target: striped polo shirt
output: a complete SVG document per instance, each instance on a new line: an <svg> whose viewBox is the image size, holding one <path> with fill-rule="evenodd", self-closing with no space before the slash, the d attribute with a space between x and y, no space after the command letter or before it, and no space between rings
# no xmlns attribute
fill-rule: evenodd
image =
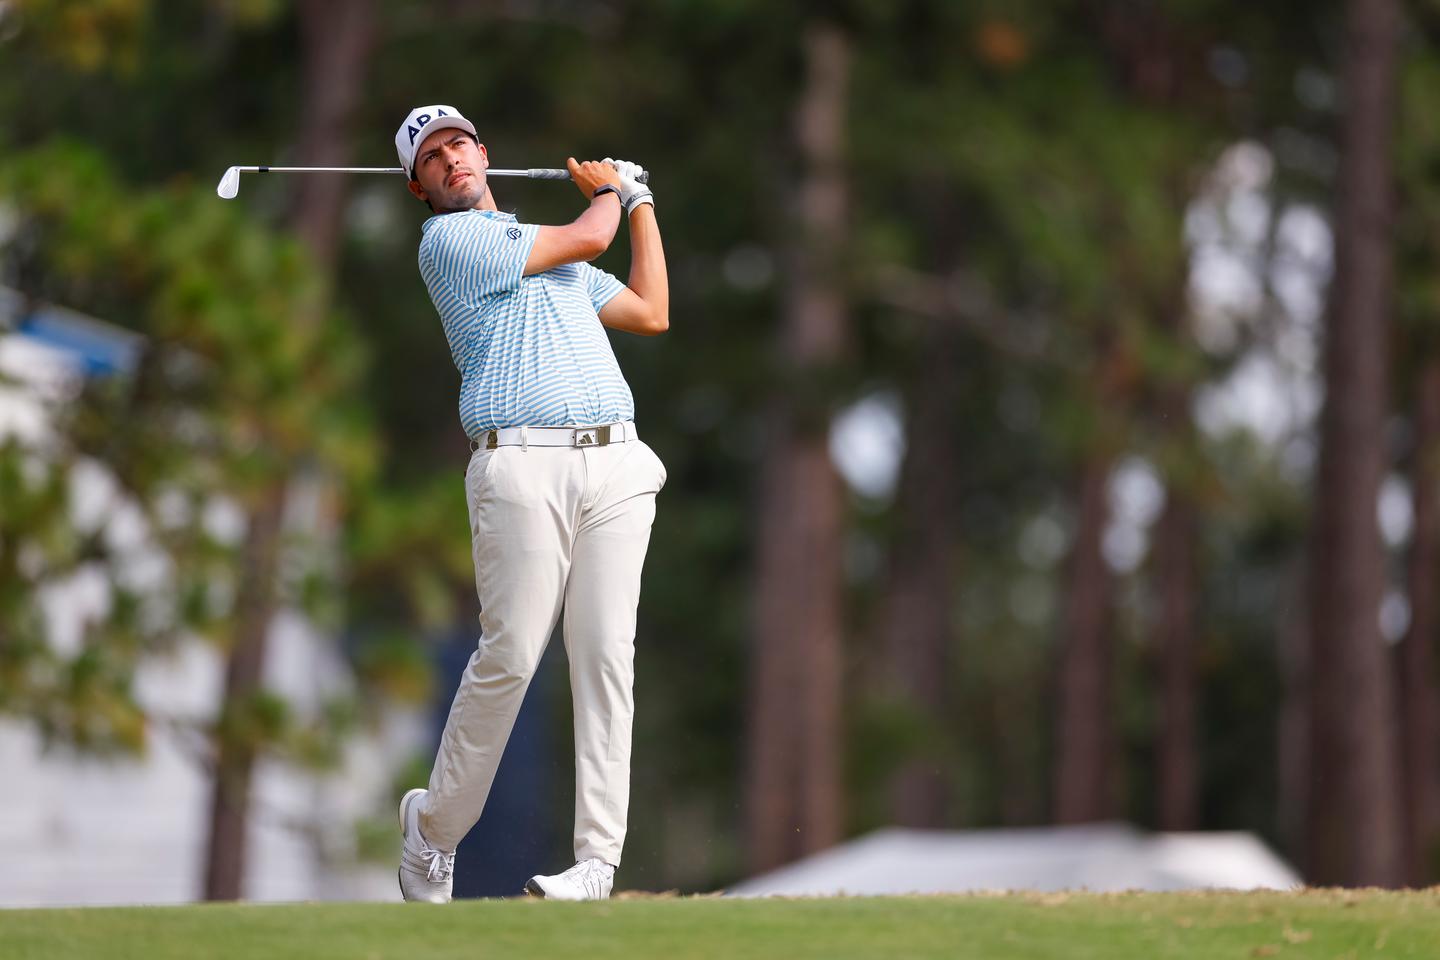
<svg viewBox="0 0 1440 960"><path fill-rule="evenodd" d="M468 210L430 217L423 225L418 258L420 271L439 315L456 366L462 377L459 408L462 425L469 436L479 440L488 429L521 426L593 425L634 418L633 396L621 372L597 312L625 286L615 277L584 262L567 264L527 277L522 272L540 227L518 223L513 215L494 211Z"/></svg>

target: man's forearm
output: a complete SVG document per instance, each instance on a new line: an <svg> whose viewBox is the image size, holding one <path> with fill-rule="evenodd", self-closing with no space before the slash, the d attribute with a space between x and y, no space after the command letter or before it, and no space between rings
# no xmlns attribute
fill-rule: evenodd
<svg viewBox="0 0 1440 960"><path fill-rule="evenodd" d="M574 221L575 225L581 227L584 233L592 237L599 246L596 256L608 249L617 231L621 217L621 210L618 195L611 193L605 193L593 199L587 209Z"/></svg>
<svg viewBox="0 0 1440 960"><path fill-rule="evenodd" d="M591 261L605 252L613 240L619 222L619 202L613 193L606 193L592 200L588 208L572 222L563 226L541 226L524 268L524 275L529 276L566 264Z"/></svg>
<svg viewBox="0 0 1440 960"><path fill-rule="evenodd" d="M627 285L650 307L662 328L668 324L668 278L663 248L653 205L643 202L629 215L632 261Z"/></svg>

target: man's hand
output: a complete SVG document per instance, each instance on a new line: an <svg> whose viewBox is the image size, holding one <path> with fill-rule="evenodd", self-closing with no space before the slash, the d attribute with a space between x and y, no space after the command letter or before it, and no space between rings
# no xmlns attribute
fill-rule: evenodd
<svg viewBox="0 0 1440 960"><path fill-rule="evenodd" d="M638 164L629 161L607 158L602 162L614 167L620 178L621 202L628 215L639 205L645 203L654 204L653 195L648 186L639 180L645 173L644 169Z"/></svg>
<svg viewBox="0 0 1440 960"><path fill-rule="evenodd" d="M621 191L621 199L623 205L623 184L620 176L614 167L605 162L589 161L581 163L571 156L566 162L573 181L587 200L593 199L596 189L608 184Z"/></svg>

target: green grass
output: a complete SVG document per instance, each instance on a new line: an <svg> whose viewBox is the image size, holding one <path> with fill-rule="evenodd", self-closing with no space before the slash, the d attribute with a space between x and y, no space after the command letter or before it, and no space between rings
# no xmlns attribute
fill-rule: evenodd
<svg viewBox="0 0 1440 960"><path fill-rule="evenodd" d="M1244 894L1076 894L736 901L716 898L625 898L603 903L567 904L520 900L459 902L445 907L397 904L214 905L0 911L0 959L9 960L220 958L425 958L572 957L585 960L678 960L682 958L946 958L1093 958L1107 960L1166 958L1440 958L1440 887L1421 892L1329 891Z"/></svg>

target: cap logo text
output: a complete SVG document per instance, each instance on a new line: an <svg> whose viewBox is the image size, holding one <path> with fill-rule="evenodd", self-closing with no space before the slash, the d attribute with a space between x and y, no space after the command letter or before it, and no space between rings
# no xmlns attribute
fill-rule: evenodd
<svg viewBox="0 0 1440 960"><path fill-rule="evenodd" d="M412 121L413 125L408 125L407 129L410 145L414 146L414 141L420 130L433 119L430 114L426 113L414 117ZM437 109L436 117L449 116L444 109Z"/></svg>

